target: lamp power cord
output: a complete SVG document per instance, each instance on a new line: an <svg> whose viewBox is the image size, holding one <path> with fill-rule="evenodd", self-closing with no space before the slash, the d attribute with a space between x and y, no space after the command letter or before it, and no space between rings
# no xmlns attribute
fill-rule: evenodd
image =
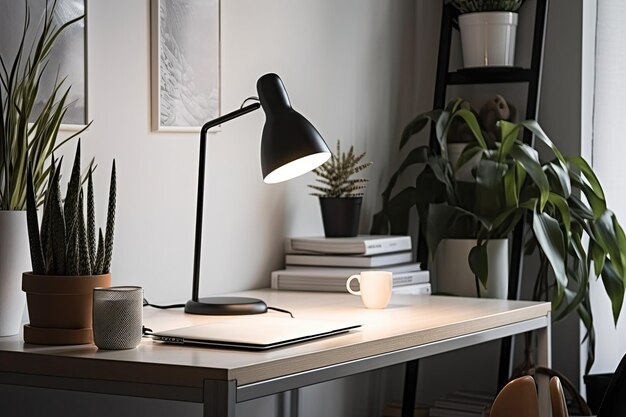
<svg viewBox="0 0 626 417"><path fill-rule="evenodd" d="M150 307L158 309L163 309L184 308L186 304L176 304L164 305L160 305L149 303L147 299L143 297L143 307ZM267 306L267 310L270 310L279 312L289 314L291 318L295 318L292 312L288 311L288 310L275 307Z"/></svg>

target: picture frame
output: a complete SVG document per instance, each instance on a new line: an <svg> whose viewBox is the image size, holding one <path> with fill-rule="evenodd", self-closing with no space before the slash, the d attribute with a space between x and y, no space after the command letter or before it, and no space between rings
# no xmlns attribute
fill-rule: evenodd
<svg viewBox="0 0 626 417"><path fill-rule="evenodd" d="M84 128L89 123L88 64L88 0L58 0L54 16L55 22L59 25L83 14L85 18L67 27L60 35L50 52L48 65L41 80L39 96L44 98L48 96L57 77L67 77L63 85L71 87L68 97L68 109L59 130L68 131L77 131ZM6 56L13 56L21 38L24 23L25 3L20 1L8 1L3 3L3 13L0 13L0 52ZM46 5L46 0L28 1L30 13L30 25L25 44L29 46L32 42L33 34L45 11ZM37 99L33 113L38 114L37 107L43 105L43 99Z"/></svg>
<svg viewBox="0 0 626 417"><path fill-rule="evenodd" d="M203 124L219 116L221 103L220 72L220 0L150 0L151 26L151 126L153 131L164 132L199 132Z"/></svg>

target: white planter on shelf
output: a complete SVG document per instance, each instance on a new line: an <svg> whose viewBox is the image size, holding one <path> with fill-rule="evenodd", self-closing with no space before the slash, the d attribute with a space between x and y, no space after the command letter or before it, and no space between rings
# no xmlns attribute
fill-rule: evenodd
<svg viewBox="0 0 626 417"><path fill-rule="evenodd" d="M518 18L518 14L513 12L479 12L460 14L459 19L464 68L499 66L514 66L516 33Z"/></svg>
<svg viewBox="0 0 626 417"><path fill-rule="evenodd" d="M19 333L25 304L25 295L21 290L22 273L31 270L30 255L26 217L26 211L0 211L0 336L7 336Z"/></svg>
<svg viewBox="0 0 626 417"><path fill-rule="evenodd" d="M460 296L477 297L476 278L469 266L468 257L470 250L477 244L475 239L445 239L440 242L436 255L434 273L437 292ZM506 299L508 292L509 267L508 256L508 239L494 239L487 242L488 264L488 284L486 288L480 284L480 296L484 298L491 298Z"/></svg>

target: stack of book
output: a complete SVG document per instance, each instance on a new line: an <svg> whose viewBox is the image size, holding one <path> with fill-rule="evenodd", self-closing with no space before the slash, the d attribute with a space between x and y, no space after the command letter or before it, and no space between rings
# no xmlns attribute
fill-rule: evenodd
<svg viewBox="0 0 626 417"><path fill-rule="evenodd" d="M435 401L429 412L429 417L488 417L490 412L491 405L494 397L488 394L468 391L457 391L441 398Z"/></svg>
<svg viewBox="0 0 626 417"><path fill-rule="evenodd" d="M298 238L287 238L285 242L285 269L271 272L271 288L289 290L346 292L346 281L352 275L367 270L385 270L393 273L393 293L416 294L430 294L429 272L421 270L420 264L413 261L410 236L370 236L364 235L351 238L330 238L320 237ZM358 286L355 280L354 285Z"/></svg>

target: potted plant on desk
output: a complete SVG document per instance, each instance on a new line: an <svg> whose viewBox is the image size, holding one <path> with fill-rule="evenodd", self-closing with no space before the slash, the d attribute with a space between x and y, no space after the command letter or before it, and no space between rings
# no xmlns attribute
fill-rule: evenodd
<svg viewBox="0 0 626 417"><path fill-rule="evenodd" d="M84 198L80 169L80 145L79 141L65 199L62 199L59 183L62 162L52 164L40 228L37 213L32 174L28 175L27 204L28 233L33 271L23 273L22 288L26 293L30 322L24 329L24 340L29 343L46 344L84 344L93 342L92 325L92 288L110 286L111 279L110 268L112 258L115 214L116 186L115 160L112 165L106 228L104 236L101 228L96 242L95 207L91 166L87 175L87 194ZM87 205L85 216L84 209L85 199Z"/></svg>
<svg viewBox="0 0 626 417"><path fill-rule="evenodd" d="M416 208L420 218L420 226L428 241L431 260L449 231L466 227L475 233L476 244L467 256L467 264L483 285L489 286L489 254L486 242L495 237L504 237L521 219L528 219L527 253L538 251L540 266L534 285L533 300L551 302L555 313L552 317L557 321L576 311L587 331L588 349L587 373L593 363L595 342L589 292L589 278L602 279L616 323L622 307L626 274L626 237L615 215L608 209L602 188L594 172L582 157L564 157L535 120L529 120L519 123L500 121L497 138L483 131L473 112L460 107L458 100L450 103L445 110L436 110L417 116L403 131L400 147L406 146L411 138L432 121L436 127L437 147L419 146L412 149L395 174L383 194L383 208L375 217L373 232L407 233L408 229L408 213ZM447 159L447 137L450 126L455 119L463 119L476 139L467 145L454 165ZM552 159L541 161L536 150L517 139L524 128L530 130L536 138L550 149ZM398 178L407 168L422 163L425 167L416 177L415 184L393 194ZM467 164L471 164L472 180L459 180L454 174ZM534 365L530 357L522 368L528 369Z"/></svg>
<svg viewBox="0 0 626 417"><path fill-rule="evenodd" d="M357 235L363 194L368 178L350 178L354 175L371 166L372 162L361 163L366 154L355 155L353 145L348 152L341 153L340 142L338 140L336 154L332 155L331 159L312 171L318 175L317 181L322 185L313 184L308 186L317 192L310 194L319 198L325 233L325 237L352 237Z"/></svg>
<svg viewBox="0 0 626 417"><path fill-rule="evenodd" d="M492 67L509 67L514 66L516 33L518 18L517 12L524 0L449 0L448 2L459 12L458 23L460 28L464 67L469 68Z"/></svg>
<svg viewBox="0 0 626 417"><path fill-rule="evenodd" d="M57 144L57 136L69 104L67 100L70 89L64 82L63 77L57 77L47 97L41 95L41 78L45 71L55 71L48 67L49 55L58 38L66 28L85 17L80 16L59 26L54 25L53 18L57 4L53 2L36 28L32 44L26 43L31 31L30 9L26 8L26 19L19 44L15 46L15 55L10 58L0 54L0 337L19 333L24 307L24 296L20 288L20 275L28 266L28 243L26 235L26 197L28 161L32 164L33 189L36 205L42 204L47 187L46 179L50 171L49 158L61 145L84 131L88 126ZM40 102L42 110L35 112L35 104Z"/></svg>

